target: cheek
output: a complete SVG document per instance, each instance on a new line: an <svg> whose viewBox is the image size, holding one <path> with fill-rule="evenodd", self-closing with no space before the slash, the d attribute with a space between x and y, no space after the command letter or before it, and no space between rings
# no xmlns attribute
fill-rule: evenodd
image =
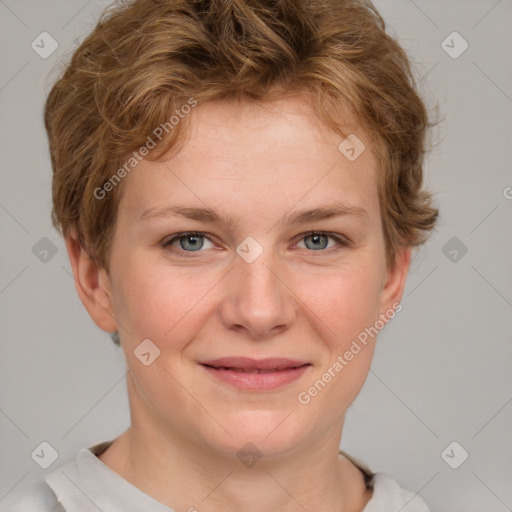
<svg viewBox="0 0 512 512"><path fill-rule="evenodd" d="M302 284L302 295L304 301L323 322L326 336L324 338L330 340L330 345L336 348L341 348L366 327L373 325L379 314L379 301L381 289L381 274L378 266L350 264L318 279L309 279Z"/></svg>
<svg viewBox="0 0 512 512"><path fill-rule="evenodd" d="M330 274L329 279L323 279L323 286L308 286L303 288L306 303L321 321L320 325L323 347L317 347L327 351L322 358L321 365L309 383L310 387L302 390L304 394L299 397L300 404L312 402L321 410L330 409L335 414L345 411L357 395L364 383L373 357L376 338L375 332L372 328L379 316L379 300L382 276L380 266L374 265L351 264Z"/></svg>
<svg viewBox="0 0 512 512"><path fill-rule="evenodd" d="M181 339L183 344L194 338L194 333L199 330L205 317L214 313L212 309L219 305L223 297L216 297L216 283L222 290L221 273L206 270L199 275L197 271L189 272L183 267L175 268L153 265L133 259L124 263L113 277L114 289L113 301L115 317L128 332L132 343L137 343L146 338L152 339L161 347L169 347L169 340L173 340L173 348ZM299 301L299 316L311 317L311 325L322 332L317 333L333 348L339 350L361 331L375 322L378 314L381 275L379 266L370 258L363 255L356 261L351 261L337 268L329 269L311 269L305 279L303 271L290 272L287 279L293 292L286 300ZM304 318L296 318L300 323Z"/></svg>
<svg viewBox="0 0 512 512"><path fill-rule="evenodd" d="M203 274L199 280L196 276L188 276L183 269L173 269L155 265L134 263L126 266L123 278L118 278L114 300L116 317L129 333L125 337L129 338L130 344L136 344L146 338L153 340L161 349L180 348L180 339L184 345L192 338L199 326L198 315L204 315L215 283L219 279L208 278L208 273Z"/></svg>

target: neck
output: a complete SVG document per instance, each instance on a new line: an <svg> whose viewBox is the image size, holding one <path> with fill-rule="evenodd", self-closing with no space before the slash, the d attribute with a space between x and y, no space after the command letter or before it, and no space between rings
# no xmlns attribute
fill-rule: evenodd
<svg viewBox="0 0 512 512"><path fill-rule="evenodd" d="M361 512L371 496L371 491L366 489L362 472L338 451L341 435L341 427L337 426L313 443L285 456L270 458L264 457L249 468L236 458L195 442L179 432L170 432L158 424L158 420L148 421L148 412L131 402L132 424L99 458L109 467L133 485L156 500L177 511L190 511L211 512L221 510L233 510L245 512L259 512L263 510L285 512L296 512L306 510L310 512Z"/></svg>

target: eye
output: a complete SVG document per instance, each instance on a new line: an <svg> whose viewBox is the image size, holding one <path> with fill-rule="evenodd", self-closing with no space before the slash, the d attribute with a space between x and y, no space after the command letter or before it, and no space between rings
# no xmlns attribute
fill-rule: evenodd
<svg viewBox="0 0 512 512"><path fill-rule="evenodd" d="M213 243L205 233L201 232L182 232L174 235L162 243L164 248L172 248L174 252L179 252L191 253L195 252L200 253L202 249L211 249L215 247ZM344 237L322 232L311 232L303 235L296 247L303 248L298 245L304 241L305 248L310 252L331 252L330 249L336 249L336 245L339 247L350 247L350 241ZM329 240L335 242L329 245Z"/></svg>
<svg viewBox="0 0 512 512"><path fill-rule="evenodd" d="M205 234L200 232L186 232L184 233L180 233L174 236L163 243L163 247L172 246L180 250L187 252L200 252L204 248L208 249L213 248L213 244ZM205 241L211 245L211 247L205 247Z"/></svg>
<svg viewBox="0 0 512 512"><path fill-rule="evenodd" d="M304 239L305 243L304 244L307 249L314 251L322 251L326 249L332 249L337 244L343 247L349 247L349 241L342 237L327 233L319 232L312 232L302 236L301 243ZM334 240L336 243L329 246L329 239Z"/></svg>

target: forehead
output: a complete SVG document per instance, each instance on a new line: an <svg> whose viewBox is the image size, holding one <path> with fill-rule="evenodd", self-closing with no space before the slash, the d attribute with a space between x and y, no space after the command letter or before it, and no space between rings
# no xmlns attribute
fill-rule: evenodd
<svg viewBox="0 0 512 512"><path fill-rule="evenodd" d="M163 161L141 161L126 179L120 209L133 216L140 215L149 208L156 208L174 204L200 206L208 205L219 210L239 211L240 215L262 214L275 216L295 205L300 208L343 202L353 206L365 207L371 217L379 215L375 162L369 142L352 122L350 129L367 148L354 160L349 160L339 148L344 137L329 129L320 121L312 108L303 100L295 98L263 103L214 101L198 106L189 114L184 144L178 153Z"/></svg>
<svg viewBox="0 0 512 512"><path fill-rule="evenodd" d="M188 144L181 153L181 157L189 157L191 153L213 155L217 158L224 158L235 163L245 163L251 158L277 159L279 164L305 156L310 158L314 155L325 157L327 153L338 156L338 145L341 137L323 124L310 104L300 97L290 97L269 102L241 101L212 101L199 106L189 115L190 127L187 131ZM347 117L346 122L357 129L353 120ZM207 151L203 150L208 145Z"/></svg>

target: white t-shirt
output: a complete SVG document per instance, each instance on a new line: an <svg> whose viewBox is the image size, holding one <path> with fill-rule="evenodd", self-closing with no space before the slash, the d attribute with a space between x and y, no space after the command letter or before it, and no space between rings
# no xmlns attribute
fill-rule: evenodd
<svg viewBox="0 0 512 512"><path fill-rule="evenodd" d="M104 451L113 441L106 441L89 448L81 449L75 461L67 464L45 475L44 480L33 486L23 499L4 512L140 512L174 512L173 510L157 501L134 486L113 471L96 456ZM369 483L373 489L373 495L362 512L428 512L428 508L420 497L408 491L403 490L394 479L384 473L374 473ZM199 502L196 509L201 510ZM190 504L193 511L194 504Z"/></svg>

